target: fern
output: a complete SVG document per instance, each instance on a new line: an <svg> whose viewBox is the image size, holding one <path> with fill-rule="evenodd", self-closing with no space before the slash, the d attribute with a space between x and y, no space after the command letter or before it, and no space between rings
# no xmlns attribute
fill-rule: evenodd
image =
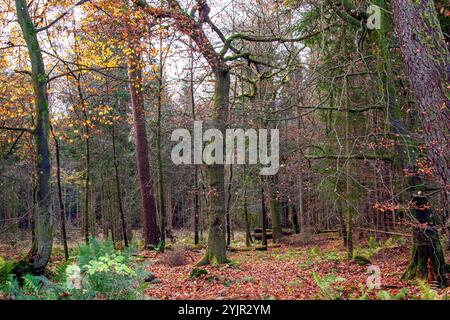
<svg viewBox="0 0 450 320"><path fill-rule="evenodd" d="M14 268L16 263L13 261L4 261L2 258L0 261L0 284L5 284L8 279L9 275L11 274Z"/></svg>
<svg viewBox="0 0 450 320"><path fill-rule="evenodd" d="M41 280L41 277L34 276L30 274L27 274L23 276L23 278L24 282L23 287L25 290L31 293L39 293L42 288L43 284Z"/></svg>
<svg viewBox="0 0 450 320"><path fill-rule="evenodd" d="M2 260L0 266L5 278L4 284L0 284L2 296L20 300L41 299L49 300L72 299L82 300L89 299L122 299L144 299L145 280L149 275L142 266L137 265L132 255L134 248L126 249L122 251L115 250L112 240L102 243L93 238L88 245L80 245L78 251L78 267L85 272L80 274L80 288L72 287L66 282L68 266L73 264L73 261L69 261L57 267L53 273L51 280L43 276L35 276L27 273L22 277L23 281L22 286L15 275L11 274L15 264L6 263Z"/></svg>
<svg viewBox="0 0 450 320"><path fill-rule="evenodd" d="M375 237L371 236L370 238L369 236L368 243L368 247L369 249L374 251L376 250L378 245Z"/></svg>
<svg viewBox="0 0 450 320"><path fill-rule="evenodd" d="M421 299L428 300L441 300L441 296L434 290L424 281L423 280L419 280L418 283L421 294Z"/></svg>
<svg viewBox="0 0 450 320"><path fill-rule="evenodd" d="M320 289L322 294L323 298L333 300L341 299L343 294L343 288L336 284L345 281L345 279L341 277L337 277L332 274L328 274L322 277L318 273L314 272L312 274L314 280Z"/></svg>
<svg viewBox="0 0 450 320"><path fill-rule="evenodd" d="M53 277L52 277L55 282L60 282L65 281L66 277L66 271L68 267L72 262L69 260L68 260L61 265L57 266L53 275Z"/></svg>

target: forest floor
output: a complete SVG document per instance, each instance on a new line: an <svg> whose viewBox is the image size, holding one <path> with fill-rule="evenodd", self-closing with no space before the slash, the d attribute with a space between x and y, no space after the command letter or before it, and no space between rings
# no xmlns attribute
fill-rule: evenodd
<svg viewBox="0 0 450 320"><path fill-rule="evenodd" d="M319 235L306 244L299 245L294 235L277 248L270 245L267 251L247 250L241 240L234 242L232 246L235 250L227 253L231 263L216 267L208 266L201 270L204 274L197 277L191 277L192 270L198 269L195 264L202 258L203 248L193 245L189 237L179 237L173 248L163 253L154 251L140 251L137 255L139 262L157 278L146 287L146 294L149 299L268 299L298 300L309 299L399 299L450 298L450 288L437 288L432 283L430 292L430 286L424 287L413 281L403 282L401 277L408 264L410 245L404 241L379 241L376 246L368 246L367 239L355 244L356 252L370 253L371 265L379 268L381 279L381 289L367 290L368 265L359 265L353 260L348 260L342 242L338 237L331 235ZM24 256L23 243L11 245L2 243L0 247L1 256L7 259L17 259ZM50 268L63 263L62 249L57 245L54 252ZM447 250L447 262L450 256Z"/></svg>
<svg viewBox="0 0 450 320"><path fill-rule="evenodd" d="M381 286L379 290L367 290L368 265L359 265L353 260L348 260L341 240L326 236L319 237L312 243L300 247L290 244L284 244L279 247L270 248L266 251L235 251L228 254L231 263L218 267L205 267L208 273L197 278L189 277L202 255L200 250L185 248L176 252L157 253L148 251L144 253L151 262L150 271L154 273L158 281L147 289L148 297L152 299L308 299L413 299L426 298L427 290L411 282L404 283L401 279L402 275L408 264L409 252L409 245L405 244L383 246L374 249L371 264L380 268ZM431 285L439 297L448 299L450 295L450 288L439 289ZM179 266L173 266L179 261L183 261L183 256L186 264Z"/></svg>

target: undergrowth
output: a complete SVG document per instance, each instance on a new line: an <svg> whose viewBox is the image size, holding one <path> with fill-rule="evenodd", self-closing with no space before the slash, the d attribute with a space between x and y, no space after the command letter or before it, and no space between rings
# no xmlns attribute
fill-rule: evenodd
<svg viewBox="0 0 450 320"><path fill-rule="evenodd" d="M60 300L73 299L78 300L95 299L132 300L145 298L144 291L146 284L145 280L149 278L151 274L145 271L143 267L137 264L133 256L135 250L131 247L120 251L115 249L112 241L100 242L95 239L91 239L88 245L80 245L75 256L45 276L38 276L28 273L19 277L12 273L14 262L0 261L0 292L5 298L23 300Z"/></svg>

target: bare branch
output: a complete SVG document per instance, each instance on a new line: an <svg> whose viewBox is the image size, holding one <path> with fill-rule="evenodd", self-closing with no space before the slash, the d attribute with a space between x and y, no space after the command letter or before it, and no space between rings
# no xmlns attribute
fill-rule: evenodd
<svg viewBox="0 0 450 320"><path fill-rule="evenodd" d="M73 5L67 10L59 16L54 20L47 25L43 27L39 28L36 29L36 32L39 32L44 31L50 28L57 23L66 16L72 13L76 7L80 6L89 1L91 0L80 0L80 1Z"/></svg>

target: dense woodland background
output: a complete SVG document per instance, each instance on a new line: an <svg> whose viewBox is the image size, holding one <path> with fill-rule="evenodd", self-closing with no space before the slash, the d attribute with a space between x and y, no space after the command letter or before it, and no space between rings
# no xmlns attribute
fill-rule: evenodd
<svg viewBox="0 0 450 320"><path fill-rule="evenodd" d="M356 263L349 270L365 272L356 265L372 262L361 250L363 244L395 239L405 248L397 280L419 277L446 287L446 249L450 248L449 207L449 188L450 6L446 0L287 0L105 1L0 0L0 257L22 261L11 265L9 272L43 274L62 257L69 260L80 243L111 240L117 250L131 246L160 253L188 244L197 250L189 256L189 249L177 254L190 259L190 266L219 265L229 262L235 252L258 252L262 250L300 250L313 244L327 245L332 241L346 263ZM280 170L275 176L259 176L259 165L174 165L171 160L171 134L177 127L192 130L195 119L223 131L227 128L280 129ZM380 28L372 28L375 21L367 9L372 3L380 8ZM393 259L398 253L392 251L384 258ZM327 279L315 277L319 287Z"/></svg>

